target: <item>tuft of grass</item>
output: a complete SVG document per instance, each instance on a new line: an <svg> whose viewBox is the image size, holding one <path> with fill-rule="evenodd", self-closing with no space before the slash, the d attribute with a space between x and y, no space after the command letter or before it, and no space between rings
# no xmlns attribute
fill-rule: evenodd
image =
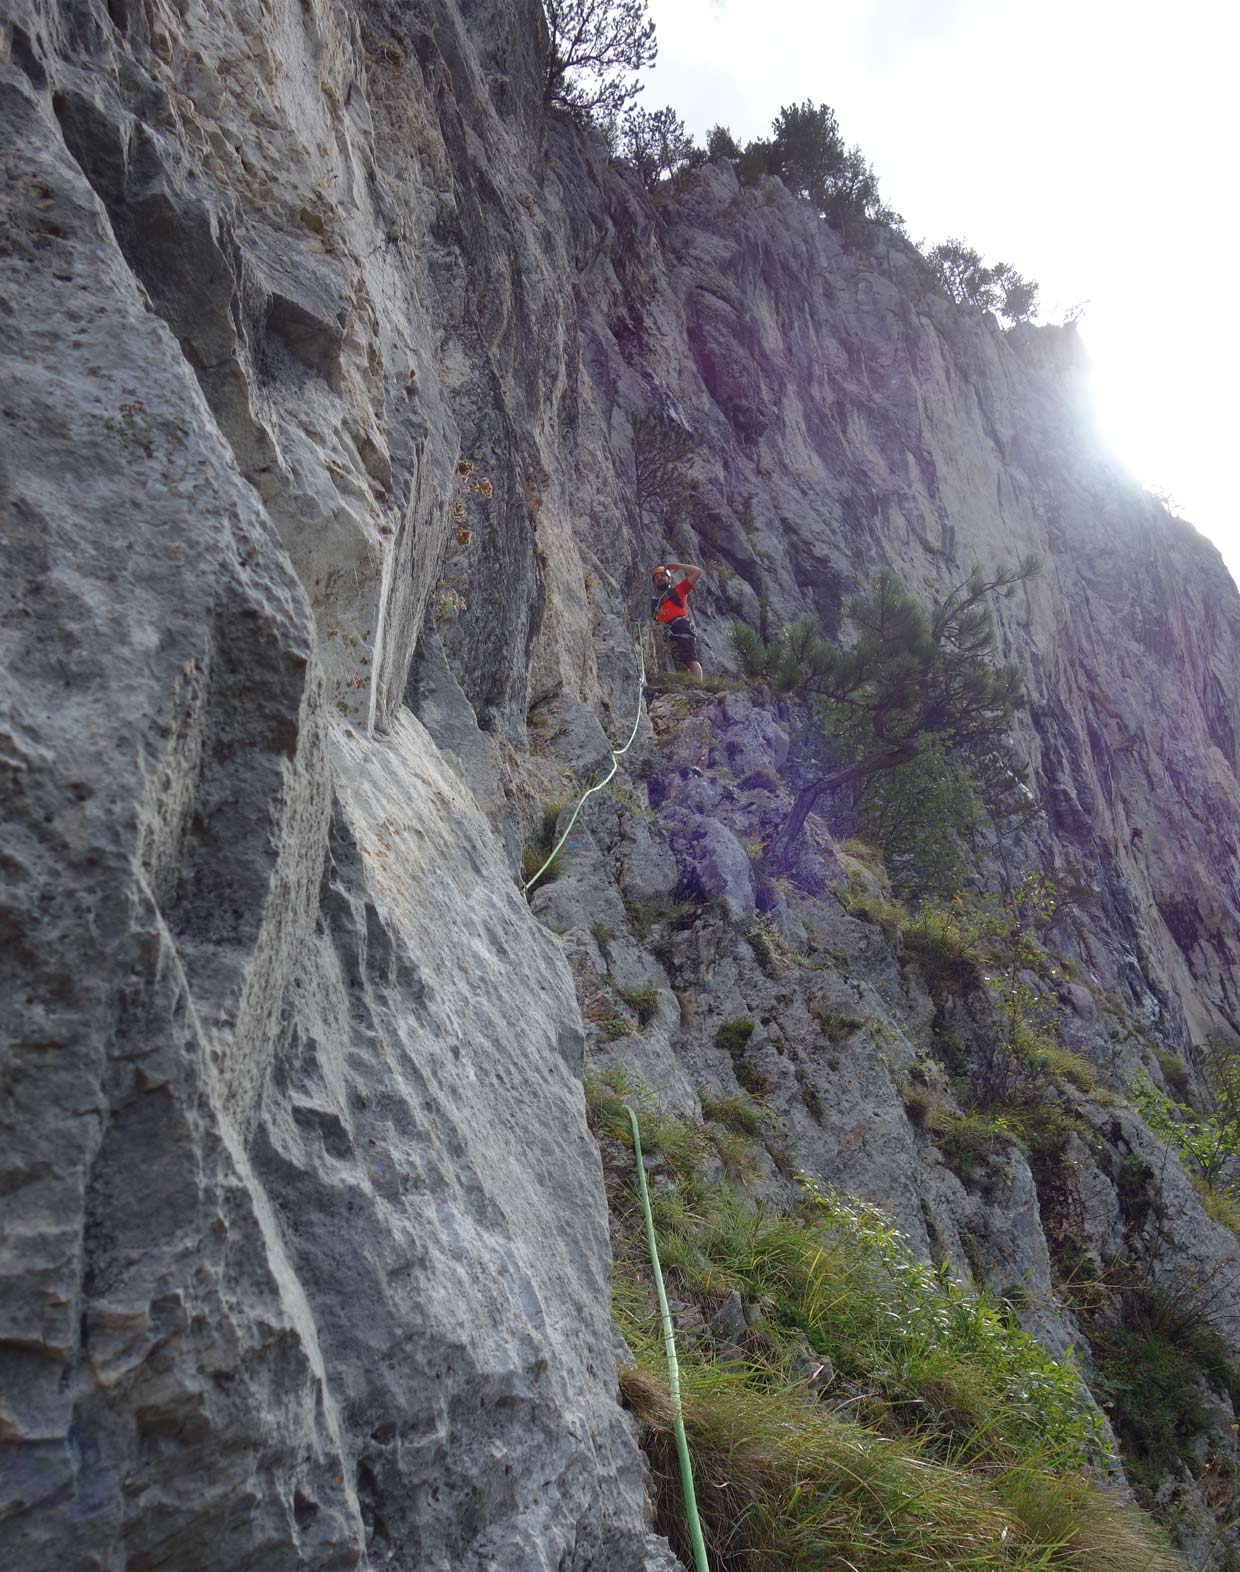
<svg viewBox="0 0 1240 1572"><path fill-rule="evenodd" d="M826 1110L821 1096L808 1072L803 1065L796 1065L795 1074L799 1096L804 1107L814 1121L820 1125L826 1125Z"/></svg>
<svg viewBox="0 0 1240 1572"><path fill-rule="evenodd" d="M598 921L591 925L590 931L592 936L601 949L605 950L608 945L615 940L617 936L615 931L600 921Z"/></svg>
<svg viewBox="0 0 1240 1572"><path fill-rule="evenodd" d="M1003 1152L1019 1142L1009 1120L1003 1115L989 1111L971 1110L957 1111L934 1105L926 1122L949 1167L962 1179L969 1179L988 1169Z"/></svg>
<svg viewBox="0 0 1240 1572"><path fill-rule="evenodd" d="M924 902L917 916L908 920L903 930L905 947L920 967L930 991L934 995L962 993L977 985L983 956L979 946L962 932L947 910Z"/></svg>
<svg viewBox="0 0 1240 1572"><path fill-rule="evenodd" d="M777 774L768 769L758 768L745 775L738 783L739 789L745 791L764 791L774 793L781 789L781 781Z"/></svg>
<svg viewBox="0 0 1240 1572"><path fill-rule="evenodd" d="M1208 1216L1228 1229L1240 1240L1240 1203L1233 1194L1212 1184L1197 1171L1189 1171L1188 1175Z"/></svg>
<svg viewBox="0 0 1240 1572"><path fill-rule="evenodd" d="M651 1022L658 1013L659 1001L658 991L650 986L635 988L626 988L612 984L616 993L637 1015L639 1027L643 1028Z"/></svg>
<svg viewBox="0 0 1240 1572"><path fill-rule="evenodd" d="M709 1150L708 1136L701 1126L659 1108L649 1093L635 1085L624 1067L613 1067L603 1072L589 1072L583 1079L588 1121L595 1135L605 1135L631 1147L632 1139L627 1107L631 1104L637 1113L644 1152L648 1155L658 1154L665 1160L674 1177L687 1180L699 1169Z"/></svg>
<svg viewBox="0 0 1240 1572"><path fill-rule="evenodd" d="M699 683L687 673L679 670L646 672L646 688L648 693L671 693L689 698L710 697L723 693L748 691L750 684L743 679L725 674L704 677L703 681Z"/></svg>
<svg viewBox="0 0 1240 1572"><path fill-rule="evenodd" d="M1090 1336L1096 1363L1095 1390L1109 1401L1109 1416L1122 1444L1126 1467L1134 1487L1150 1501L1163 1474L1177 1470L1192 1441L1210 1427L1212 1415L1203 1391L1203 1383L1232 1398L1240 1395L1240 1374L1230 1364L1224 1342L1207 1324L1185 1315L1172 1296L1154 1287L1143 1287L1126 1294L1120 1325L1093 1324Z"/></svg>
<svg viewBox="0 0 1240 1572"><path fill-rule="evenodd" d="M877 875L885 878L883 855L879 847L858 838L848 838L839 843L838 848L839 852L861 864Z"/></svg>
<svg viewBox="0 0 1240 1572"><path fill-rule="evenodd" d="M1058 1046L1044 1046L1038 1054L1039 1067L1045 1070L1057 1081L1066 1081L1084 1093L1095 1093L1099 1088L1098 1074L1093 1065L1081 1055Z"/></svg>
<svg viewBox="0 0 1240 1572"><path fill-rule="evenodd" d="M701 1102L703 1117L720 1124L733 1133L750 1137L759 1137L762 1132L762 1111L746 1098L736 1097L713 1099L702 1097Z"/></svg>
<svg viewBox="0 0 1240 1572"><path fill-rule="evenodd" d="M764 843L761 835L739 836L740 843L751 863L757 864L761 862L764 854Z"/></svg>
<svg viewBox="0 0 1240 1572"><path fill-rule="evenodd" d="M733 1058L733 1072L740 1086L752 1096L762 1097L771 1090L770 1080L754 1061L745 1054Z"/></svg>
<svg viewBox="0 0 1240 1572"><path fill-rule="evenodd" d="M828 1042L834 1046L840 1045L854 1032L862 1028L866 1023L860 1018L821 1008L812 1011L813 1016L820 1026Z"/></svg>
<svg viewBox="0 0 1240 1572"><path fill-rule="evenodd" d="M986 1557L1017 1525L977 1482L958 1470L928 1468L914 1450L898 1448L792 1393L766 1393L757 1399L744 1373L692 1363L683 1370L681 1381L686 1430L694 1462L697 1499L712 1565L732 1569L853 1567L859 1572L905 1572L914 1565L984 1568L993 1565ZM660 1380L641 1365L621 1371L622 1393L642 1425L655 1478L658 1526L688 1566L693 1559L681 1508L670 1396Z"/></svg>
<svg viewBox="0 0 1240 1572"><path fill-rule="evenodd" d="M878 926L889 939L895 939L908 923L908 914L899 902L890 897L871 890L862 878L851 883L838 893L846 911L855 918Z"/></svg>
<svg viewBox="0 0 1240 1572"><path fill-rule="evenodd" d="M604 1041L615 1041L628 1036L635 1035L635 1027L630 1020L620 1017L613 1017L600 1022L600 1031Z"/></svg>
<svg viewBox="0 0 1240 1572"><path fill-rule="evenodd" d="M756 1178L759 1172L759 1164L754 1142L741 1133L727 1131L713 1133L712 1142L728 1179L737 1184L744 1184Z"/></svg>
<svg viewBox="0 0 1240 1572"><path fill-rule="evenodd" d="M543 803L540 822L535 839L524 848L522 855L523 882L527 883L536 876L554 846L558 819L565 806L564 799L549 799ZM555 881L561 872L558 858L543 873L527 892L527 899L533 896L536 890Z"/></svg>
<svg viewBox="0 0 1240 1572"><path fill-rule="evenodd" d="M771 1090L768 1079L746 1051L757 1023L753 1019L742 1018L724 1023L716 1032L715 1043L730 1055L734 1074L738 1082L745 1091L758 1097Z"/></svg>
<svg viewBox="0 0 1240 1572"><path fill-rule="evenodd" d="M716 1045L735 1057L744 1050L757 1025L755 1019L739 1018L725 1023L719 1027L715 1037Z"/></svg>
<svg viewBox="0 0 1240 1572"><path fill-rule="evenodd" d="M892 1225L875 1209L809 1188L800 1212L782 1217L736 1190L688 1178L658 1198L660 1250L677 1296L698 1297L706 1314L731 1290L764 1307L761 1323L743 1333L744 1359L711 1360L709 1342L683 1353L681 1378L686 1424L710 1562L731 1572L771 1572L795 1566L809 1572L907 1572L913 1568L982 1572L1169 1572L1178 1564L1145 1518L1090 1471L1101 1441L1098 1422L1072 1363L1057 1364L992 1301L959 1287L945 1271L918 1261ZM620 1374L624 1396L641 1424L655 1483L656 1525L684 1558L689 1554L657 1315L635 1265L617 1262L616 1317L638 1363ZM805 1345L830 1357L834 1372L822 1394L805 1385Z"/></svg>
<svg viewBox="0 0 1240 1572"><path fill-rule="evenodd" d="M769 977L775 978L784 975L789 959L801 959L790 955L780 930L769 913L756 916L745 936L761 969Z"/></svg>
<svg viewBox="0 0 1240 1572"><path fill-rule="evenodd" d="M641 901L626 898L624 903L631 933L641 942L647 942L655 929L665 927L675 931L682 931L692 926L702 912L701 902L691 900L675 900L668 896L660 896Z"/></svg>
<svg viewBox="0 0 1240 1572"><path fill-rule="evenodd" d="M1185 1101L1191 1088L1191 1071L1180 1056L1157 1045L1153 1045L1153 1052L1165 1081L1175 1097Z"/></svg>

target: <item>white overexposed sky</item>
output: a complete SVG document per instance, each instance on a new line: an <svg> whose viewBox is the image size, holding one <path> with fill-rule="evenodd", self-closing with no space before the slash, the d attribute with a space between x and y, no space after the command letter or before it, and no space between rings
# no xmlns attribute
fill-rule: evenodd
<svg viewBox="0 0 1240 1572"><path fill-rule="evenodd" d="M658 31L658 65L646 76L645 105L674 107L700 142L715 123L727 124L739 141L768 134L780 106L808 99L835 109L845 141L858 144L879 177L882 198L905 217L910 238L919 243L960 236L990 261L1004 260L1041 285L1039 321L1059 321L1071 305L1087 303L1079 328L1089 351L1100 418L1114 452L1143 483L1172 497L1175 508L1217 544L1240 582L1240 244L1237 109L1240 102L1240 12L1226 0L1041 0L649 0Z"/></svg>

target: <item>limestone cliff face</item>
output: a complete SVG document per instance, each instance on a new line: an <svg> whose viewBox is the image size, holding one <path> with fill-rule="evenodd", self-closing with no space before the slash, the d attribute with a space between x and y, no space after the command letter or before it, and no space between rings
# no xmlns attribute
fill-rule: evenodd
<svg viewBox="0 0 1240 1572"><path fill-rule="evenodd" d="M660 989L659 1019L627 1057L681 1107L733 1073L712 1043L718 1019L766 1012L755 1046L798 1162L888 1205L925 1249L929 1223L956 1261L980 1238L982 1274L1046 1289L1040 1332L1060 1347L1074 1330L1053 1305L1038 1194L1017 1157L998 1196L969 1194L906 1121L894 1079L930 1026L931 1001L877 934L838 910L824 841L815 913L848 963L801 987L765 975L742 938L755 895L728 824L733 802L701 767L721 741L752 770L782 763L780 724L738 700L678 738L655 821L604 803L530 914L511 873L535 806L567 766L585 774L632 711L646 564L668 553L712 563L698 611L714 663L734 615L771 628L808 609L838 630L843 597L885 561L919 590L1033 548L1047 569L1001 612L1004 644L1025 670L1032 703L1021 739L1044 810L1022 850L1084 896L1060 936L1098 986L1174 1045L1238 1029L1240 601L1214 550L1115 471L1093 441L1071 330L1001 331L943 301L903 242L852 252L775 183L746 192L719 166L656 201L538 101L545 40L534 0L344 5L6 0L0 33L0 430L3 1103L0 1317L0 1560L17 1569L659 1568L667 1554L647 1532L637 1446L614 1396L605 1199L579 1091L590 989L601 971ZM603 958L590 926L676 881L681 863L711 868L725 910L659 956L631 935ZM1235 1254L1173 1164L1166 1269L1220 1270ZM796 1057L816 1005L858 1008L884 1031L851 1045L845 1070ZM1113 1187L1083 1149L1081 1200L1096 1250L1127 1228ZM1083 1052L1130 1068L1143 1054L1080 996L1074 1026ZM1153 1142L1132 1116L1093 1111L1102 1141L1149 1155ZM705 1009L695 1023L674 1006L669 964L692 980Z"/></svg>

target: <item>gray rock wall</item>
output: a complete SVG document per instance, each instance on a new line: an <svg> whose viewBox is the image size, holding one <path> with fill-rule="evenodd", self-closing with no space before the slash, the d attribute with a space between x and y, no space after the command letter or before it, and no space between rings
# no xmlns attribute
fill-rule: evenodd
<svg viewBox="0 0 1240 1572"><path fill-rule="evenodd" d="M531 921L475 801L399 700L451 522L459 439L431 361L443 340L378 226L400 223L395 186L379 191L356 23L345 11L165 11L85 6L6 17L0 61L6 199L0 262L3 558L3 1099L0 1327L0 1562L15 1569L540 1568L642 1568L648 1555L638 1454L616 1399L602 1177L581 1106L581 1021L559 947ZM531 615L520 572L511 574L515 627Z"/></svg>
<svg viewBox="0 0 1240 1572"><path fill-rule="evenodd" d="M757 897L735 816L708 772L712 737L687 730L657 821L600 803L556 883L525 908L510 876L532 821L631 724L648 561L671 554L708 563L698 609L710 662L725 663L731 616L774 627L808 609L837 632L844 595L887 561L921 591L1029 548L1048 566L1002 613L1005 648L1025 669L1033 705L1022 737L1046 811L1022 851L1083 891L1062 937L1096 982L1184 1048L1236 1023L1238 598L1214 551L1099 456L1069 330L1001 332L944 302L902 241L851 251L774 182L745 193L727 168L709 168L653 203L599 143L540 107L544 38L535 1L347 5L6 0L0 15L0 652L0 965L4 1016L0 1142L0 1560L26 1569L631 1568L652 1565L636 1448L615 1402L602 1179L581 1108L582 990L605 964L629 987L658 985L658 1021L623 1055L677 1107L736 1084L713 1031L747 1009L765 1015L753 1051L798 1162L891 1208L919 1243L963 1259L962 1226L987 1245L995 1286L1020 1275L1048 1290L1046 1247L1021 1163L992 1197L967 1196L905 1119L897 1085L927 1031L930 1002L875 933L831 910L834 852L820 840L812 869L844 967L809 984L766 977L740 935ZM629 936L605 959L589 930L636 896L669 893L686 869L704 869L731 922L668 940L703 996L696 1024L660 958ZM777 724L731 700L717 719L744 770L781 763L789 742ZM1179 1175L1174 1196L1184 1262L1213 1272L1227 1256ZM883 1028L808 1063L809 1005L862 1014ZM1117 1224L1102 1173L1091 1193L1098 1245ZM1053 1347L1072 1335L1052 1305L1038 1327ZM795 945L801 917L772 914Z"/></svg>

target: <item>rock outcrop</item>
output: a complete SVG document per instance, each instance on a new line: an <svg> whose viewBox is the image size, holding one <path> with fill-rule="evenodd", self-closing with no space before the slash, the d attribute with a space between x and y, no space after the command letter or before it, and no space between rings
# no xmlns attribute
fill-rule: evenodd
<svg viewBox="0 0 1240 1572"><path fill-rule="evenodd" d="M944 300L912 247L889 233L849 247L775 181L743 190L727 165L707 166L653 201L593 136L541 106L545 37L536 0L164 5L161 0L6 0L0 24L0 558L3 1052L0 1115L0 1561L16 1570L659 1569L668 1551L649 1531L638 1448L616 1396L605 1195L579 1087L584 1056L625 1061L672 1106L695 1112L700 1088L760 1084L787 1137L761 1182L777 1190L797 1165L887 1207L917 1243L991 1283L1030 1286L1030 1323L1056 1352L1080 1333L1052 1290L1044 1198L1015 1150L983 1194L948 1169L909 1117L900 1086L924 1047L936 1004L893 944L834 900L842 864L822 829L797 903L761 891L743 841L778 820L788 730L740 694L664 726L663 763L640 775L648 716L620 796L598 799L565 852L561 877L523 902L515 872L544 802L600 768L634 714L646 564L670 553L708 565L697 605L710 664L728 667L731 618L770 630L809 610L837 634L845 595L888 562L920 593L1032 549L1045 570L999 610L1003 652L1023 669L1032 703L1018 738L1042 809L1017 848L1070 896L1058 938L1090 982L1067 995L1076 1045L1114 1084L1152 1057L1136 1026L1190 1057L1207 1036L1240 1032L1240 600L1214 549L1121 474L1097 446L1073 330L999 327ZM1096 1259L1140 1234L1163 1272L1227 1273L1236 1247L1133 1113L1089 1104L1073 1224ZM604 1041L589 1006L601 977L658 995L644 1031ZM650 945L624 904L665 901L694 878L711 915ZM1125 1157L1168 1173L1160 1218L1125 1216L1113 1171ZM765 932L821 964L791 977L746 935L760 905ZM743 1069L717 1041L722 1023L753 1018ZM847 1023L831 1056L816 1055L815 1010ZM1240 1312L1226 1299L1218 1325L1240 1351Z"/></svg>

